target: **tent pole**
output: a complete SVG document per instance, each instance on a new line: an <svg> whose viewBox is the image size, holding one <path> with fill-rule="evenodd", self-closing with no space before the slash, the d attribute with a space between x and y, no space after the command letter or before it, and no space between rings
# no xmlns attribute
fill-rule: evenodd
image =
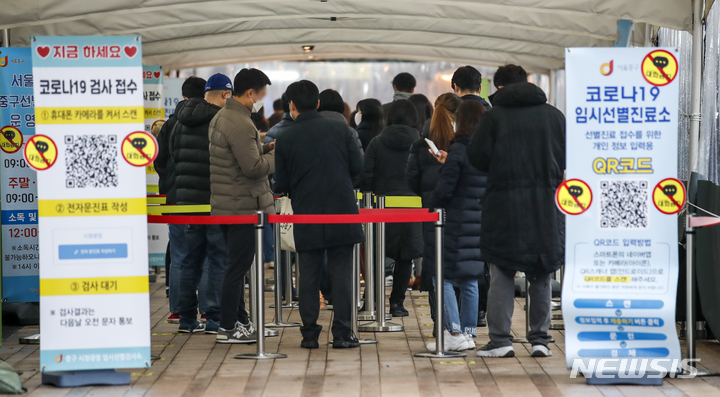
<svg viewBox="0 0 720 397"><path fill-rule="evenodd" d="M9 29L5 28L6 29L2 29L2 46L5 47L10 47L10 44L9 39L10 33Z"/></svg>
<svg viewBox="0 0 720 397"><path fill-rule="evenodd" d="M692 172L698 172L698 148L699 144L701 87L702 78L703 28L702 22L703 10L703 4L704 0L693 0L693 36L692 59L691 101L690 117L689 140L688 146L689 150L688 165L688 181Z"/></svg>

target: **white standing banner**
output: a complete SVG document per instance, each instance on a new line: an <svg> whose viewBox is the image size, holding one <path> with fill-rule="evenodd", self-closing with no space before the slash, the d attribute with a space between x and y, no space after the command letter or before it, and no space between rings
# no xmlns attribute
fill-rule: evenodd
<svg viewBox="0 0 720 397"><path fill-rule="evenodd" d="M144 131L141 37L104 36L69 37L32 37L32 48L36 121L36 134L27 141L25 151L26 162L38 171L40 263L40 325L42 332L40 351L41 371L61 371L150 367L150 335L145 167L157 150L157 143Z"/></svg>
<svg viewBox="0 0 720 397"><path fill-rule="evenodd" d="M678 109L677 49L637 48L566 48L567 98L567 181L557 189L558 207L566 213L566 260L562 296L567 366L590 376L617 374L621 379L679 371L681 355L676 329L675 313L678 276L678 224L677 215L685 200L685 188L677 179Z"/></svg>
<svg viewBox="0 0 720 397"><path fill-rule="evenodd" d="M182 86L186 79L182 78L165 78L163 83L164 89L163 97L164 101L165 115L168 119L175 111L175 109L179 102L183 101L182 92Z"/></svg>
<svg viewBox="0 0 720 397"><path fill-rule="evenodd" d="M145 131L150 133L155 126L165 122L166 112L164 100L164 78L162 66L151 66L145 65L143 68L143 93L145 116ZM169 230L167 224L148 224L148 233L147 231L149 264L151 266L165 266L167 247L169 241ZM159 177L152 163L146 167L147 190L149 194L159 194Z"/></svg>

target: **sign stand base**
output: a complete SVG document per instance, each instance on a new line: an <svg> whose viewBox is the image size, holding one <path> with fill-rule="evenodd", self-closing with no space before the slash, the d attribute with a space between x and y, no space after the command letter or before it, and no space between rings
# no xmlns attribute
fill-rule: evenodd
<svg viewBox="0 0 720 397"><path fill-rule="evenodd" d="M591 373L589 374L582 374L585 376L587 385L635 385L658 386L662 386L663 382L663 377L657 377L658 373L647 373L647 372L640 376L627 376L633 374L627 374L621 377L619 374L604 374L605 377L600 378ZM651 378L648 376L654 376Z"/></svg>
<svg viewBox="0 0 720 397"><path fill-rule="evenodd" d="M126 385L131 383L131 372L126 372L118 371L114 369L107 369L103 370L64 371L58 372L42 372L42 384L53 385L59 387L76 387L94 385Z"/></svg>

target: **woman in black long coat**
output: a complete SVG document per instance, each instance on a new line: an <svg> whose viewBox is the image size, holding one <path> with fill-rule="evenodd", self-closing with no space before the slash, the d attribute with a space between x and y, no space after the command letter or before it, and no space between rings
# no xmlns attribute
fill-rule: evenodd
<svg viewBox="0 0 720 397"><path fill-rule="evenodd" d="M419 138L418 127L418 116L414 105L409 100L399 100L392 103L388 116L388 126L376 137L371 141L365 153L365 162L362 183L363 191L371 191L377 195L390 196L416 196L408 187L405 172L411 145ZM412 260L422 256L422 231L420 223L389 223L385 225L386 256L395 260L392 292L390 298L390 312L395 317L403 317L409 315L403 304L408 284L412 274Z"/></svg>
<svg viewBox="0 0 720 397"><path fill-rule="evenodd" d="M432 193L429 200L431 208L444 208L446 213L444 259L444 293L445 315L444 334L447 350L462 350L476 347L472 339L476 334L478 307L478 278L484 274L484 263L480 260L481 203L487 184L487 175L469 164L467 149L470 139L486 110L479 101L464 101L456 111L457 119L455 136L447 152L443 151L441 156L435 157L443 164L437 186ZM455 287L460 291L461 304L459 310Z"/></svg>

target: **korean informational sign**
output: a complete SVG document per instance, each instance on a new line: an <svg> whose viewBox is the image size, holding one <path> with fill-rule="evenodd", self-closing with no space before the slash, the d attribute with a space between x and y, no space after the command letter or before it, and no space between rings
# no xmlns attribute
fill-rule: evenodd
<svg viewBox="0 0 720 397"><path fill-rule="evenodd" d="M3 280L2 297L5 302L39 302L39 265L36 172L24 161L23 152L25 142L35 134L35 121L33 91L33 80L30 48L0 48L0 159L3 169L0 179L2 238L2 274Z"/></svg>
<svg viewBox="0 0 720 397"><path fill-rule="evenodd" d="M177 106L179 102L183 101L182 92L182 86L186 79L180 78L166 78L163 83L164 87L164 91L163 96L165 111L165 115L168 119L174 113Z"/></svg>
<svg viewBox="0 0 720 397"><path fill-rule="evenodd" d="M37 171L40 253L40 325L43 335L40 348L40 366L42 371L62 371L146 367L150 365L149 305L145 167L134 166L124 159L121 146L128 136L144 130L141 37L68 37L32 37L32 52L37 141L27 143L26 160L35 164Z"/></svg>
<svg viewBox="0 0 720 397"><path fill-rule="evenodd" d="M681 356L675 323L676 289L678 278L678 231L677 214L685 200L685 189L677 179L678 93L676 49L628 48L566 48L567 98L567 182L558 188L558 207L566 213L566 258L562 298L568 368L581 364L583 373L593 373L597 361L605 358L605 373L672 372L679 370Z"/></svg>
<svg viewBox="0 0 720 397"><path fill-rule="evenodd" d="M143 94L145 110L145 128L146 132L150 133L154 127L161 127L165 120L166 111L164 99L164 78L162 66L143 66L143 79L144 83ZM169 230L167 225L163 224L148 224L148 230L147 234L148 244L149 266L165 266L167 246L169 241ZM159 177L152 162L146 166L147 189L149 194L156 194L160 192L158 187Z"/></svg>

